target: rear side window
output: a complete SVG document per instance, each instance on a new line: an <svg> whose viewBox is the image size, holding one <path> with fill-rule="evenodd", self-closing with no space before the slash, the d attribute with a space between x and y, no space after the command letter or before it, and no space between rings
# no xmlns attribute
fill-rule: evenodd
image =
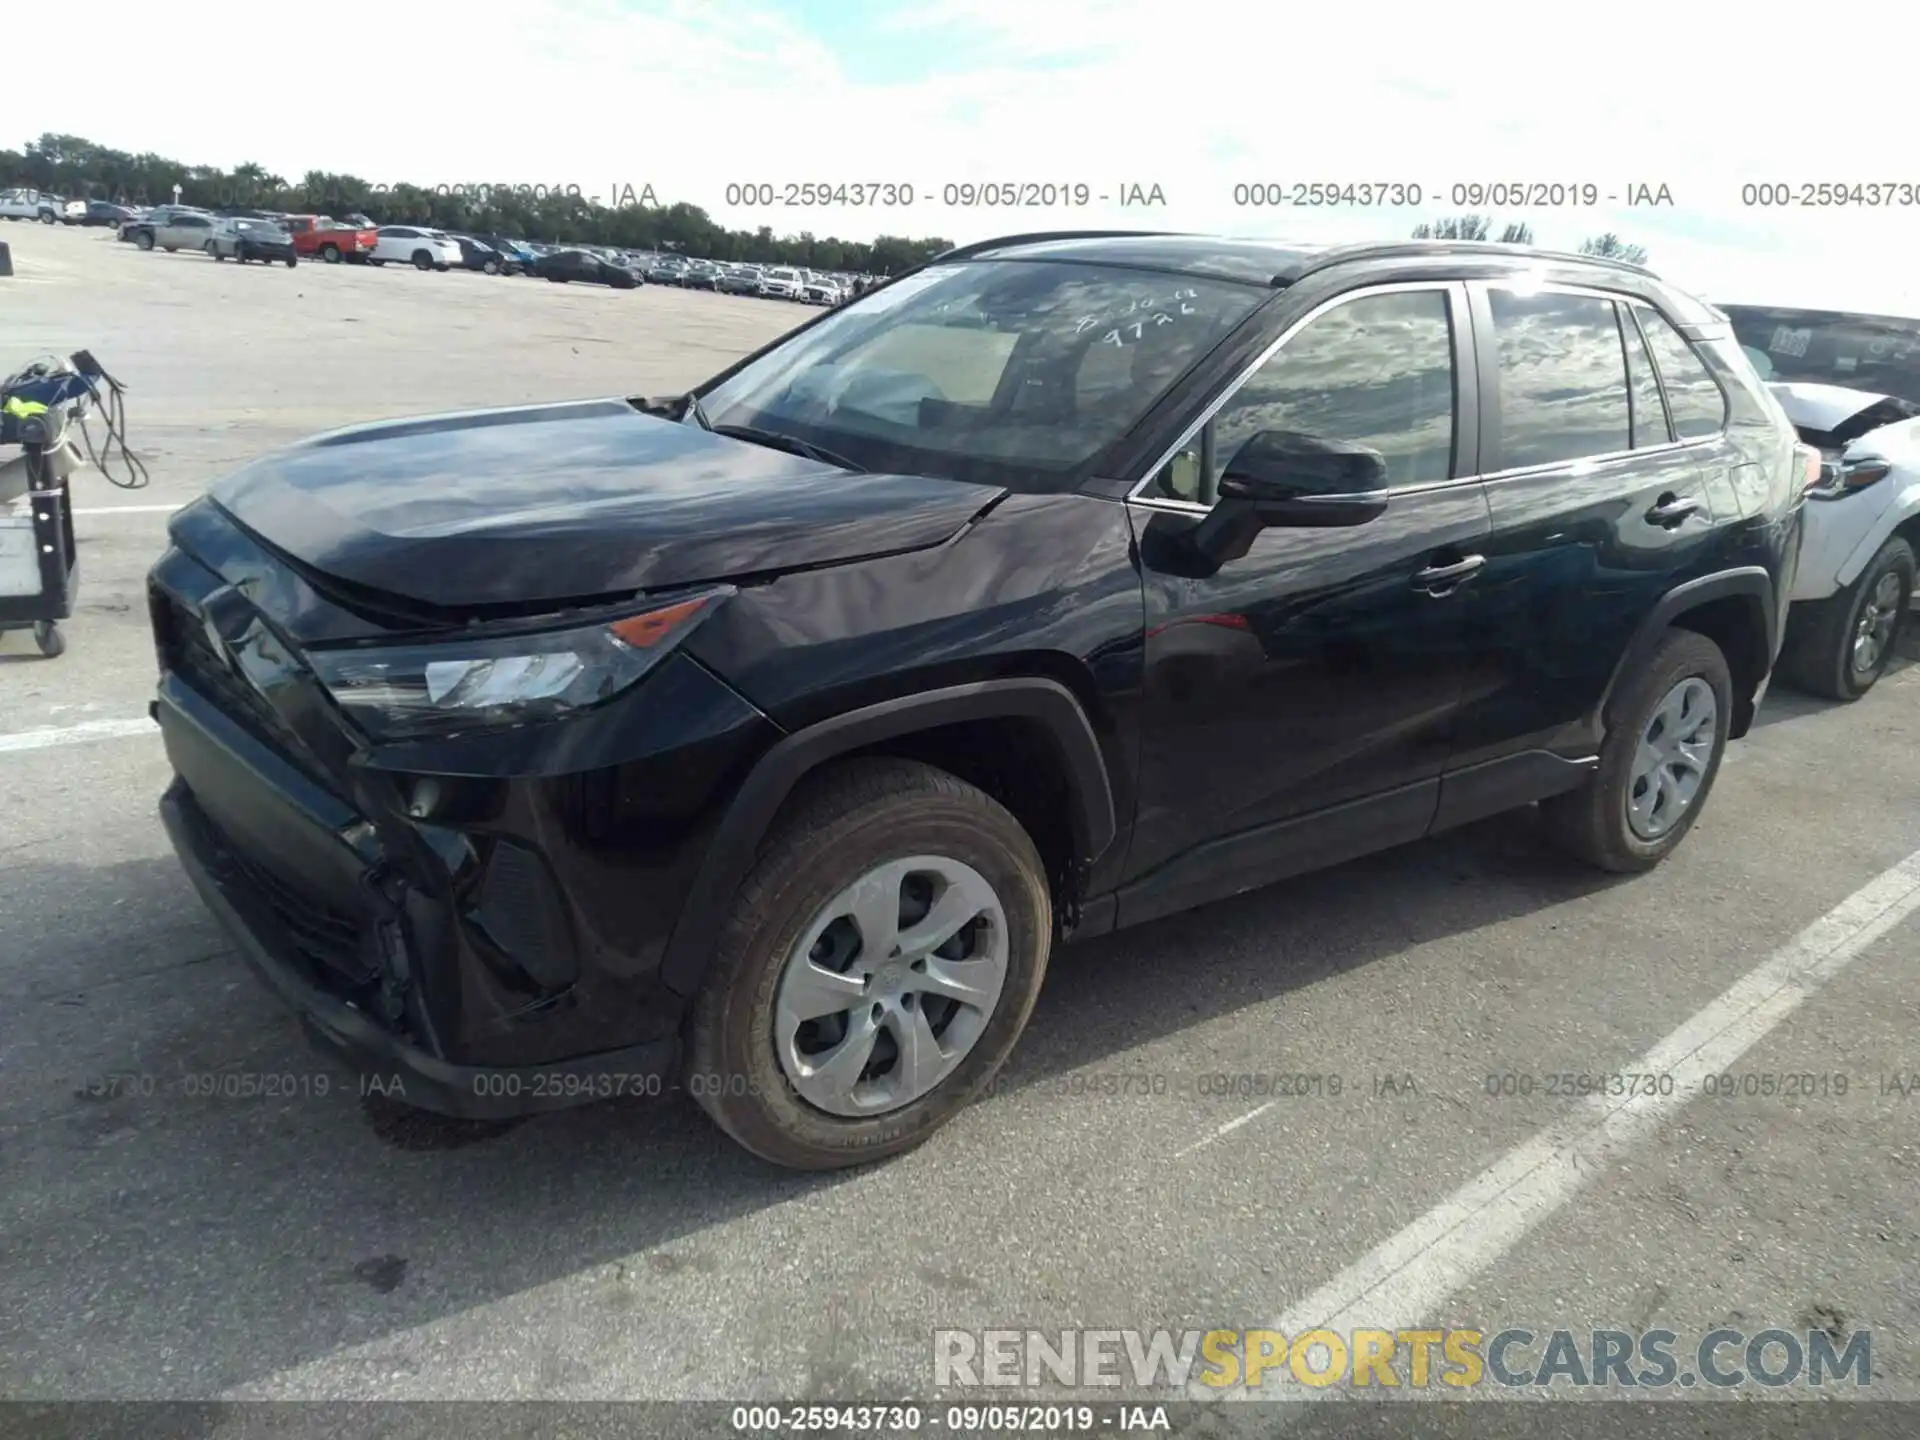
<svg viewBox="0 0 1920 1440"><path fill-rule="evenodd" d="M1617 307L1625 345L1632 409L1632 442L1635 449L1666 444L1673 440L1665 407L1645 343L1628 306L1622 304Z"/></svg>
<svg viewBox="0 0 1920 1440"><path fill-rule="evenodd" d="M1595 296L1557 293L1521 294L1495 289L1487 293L1494 326L1499 388L1499 468L1505 470L1551 465L1630 450L1632 426L1625 357L1613 301Z"/></svg>
<svg viewBox="0 0 1920 1440"><path fill-rule="evenodd" d="M1716 381L1687 341L1664 317L1648 306L1637 305L1633 308L1645 333L1664 390L1676 437L1683 440L1711 436L1723 430L1727 417L1727 402Z"/></svg>

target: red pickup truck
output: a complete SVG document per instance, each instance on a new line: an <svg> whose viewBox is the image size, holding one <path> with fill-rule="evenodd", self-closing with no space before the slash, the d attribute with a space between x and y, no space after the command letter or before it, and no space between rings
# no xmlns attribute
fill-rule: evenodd
<svg viewBox="0 0 1920 1440"><path fill-rule="evenodd" d="M371 227L359 228L344 224L324 215L295 215L287 217L285 223L292 236L296 253L303 258L316 258L326 263L337 263L342 260L362 260L374 250L378 240L377 231Z"/></svg>

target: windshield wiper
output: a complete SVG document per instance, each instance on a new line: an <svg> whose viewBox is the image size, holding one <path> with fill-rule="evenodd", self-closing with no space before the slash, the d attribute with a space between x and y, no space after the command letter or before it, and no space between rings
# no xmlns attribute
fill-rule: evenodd
<svg viewBox="0 0 1920 1440"><path fill-rule="evenodd" d="M689 416L704 430L712 431L714 428L706 414L697 393L689 393L686 399L686 405L683 412L683 419Z"/></svg>
<svg viewBox="0 0 1920 1440"><path fill-rule="evenodd" d="M714 433L752 443L783 450L855 473L866 473L863 467L833 452L791 436L755 427L729 424L713 425L705 421L704 415L700 415L701 422Z"/></svg>

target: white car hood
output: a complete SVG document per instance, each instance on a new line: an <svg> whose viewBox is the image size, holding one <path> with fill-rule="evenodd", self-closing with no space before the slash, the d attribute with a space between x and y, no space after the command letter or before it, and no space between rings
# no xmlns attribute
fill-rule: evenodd
<svg viewBox="0 0 1920 1440"><path fill-rule="evenodd" d="M1879 393L1826 384L1803 382L1769 382L1768 388L1797 428L1837 435L1849 456L1871 450L1904 463L1920 462L1920 416L1898 418L1916 409L1910 403ZM1884 423L1876 425L1866 412L1884 406L1888 412Z"/></svg>

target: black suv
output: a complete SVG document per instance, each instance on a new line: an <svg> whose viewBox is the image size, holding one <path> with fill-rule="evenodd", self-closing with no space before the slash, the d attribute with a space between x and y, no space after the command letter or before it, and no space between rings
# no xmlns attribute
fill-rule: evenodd
<svg viewBox="0 0 1920 1440"><path fill-rule="evenodd" d="M1719 316L1637 267L1510 247L1433 242L1312 249L1191 237L1085 232L1011 238L952 251L751 355L686 397L557 404L354 426L255 461L176 515L150 590L162 672L155 710L176 775L161 809L191 879L254 967L354 1069L417 1106L489 1116L683 1087L745 1147L783 1165L825 1168L896 1153L926 1138L996 1074L1028 1019L1055 941L1094 936L1535 801L1566 848L1608 871L1644 871L1670 854L1702 810L1728 740L1746 733L1770 672L1797 547L1806 456Z"/></svg>

